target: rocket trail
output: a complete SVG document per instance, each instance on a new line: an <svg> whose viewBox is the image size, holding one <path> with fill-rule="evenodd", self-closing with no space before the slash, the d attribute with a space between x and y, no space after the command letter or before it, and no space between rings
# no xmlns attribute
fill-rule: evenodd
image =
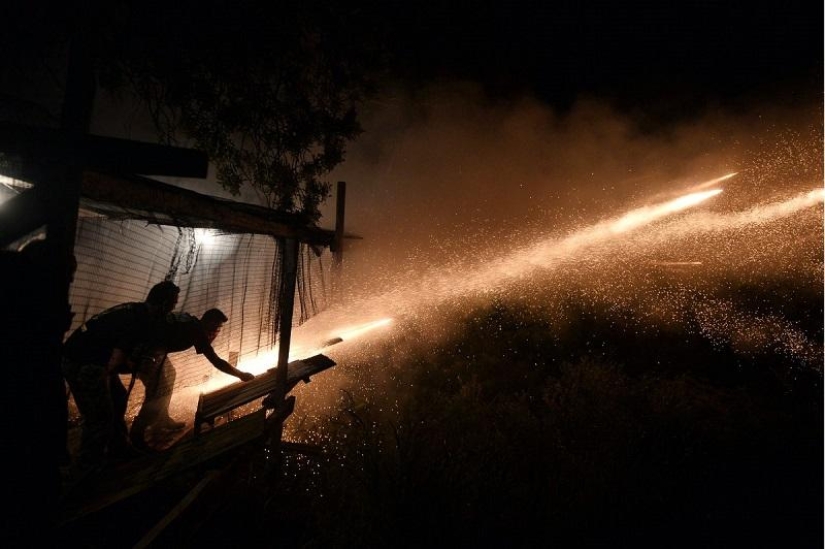
<svg viewBox="0 0 825 549"><path fill-rule="evenodd" d="M322 315L329 326L352 323L354 319L365 318L391 319L400 315L414 314L443 301L495 291L510 283L530 277L537 271L555 268L563 260L594 246L617 239L666 217L696 206L721 193L721 188L688 194L665 202L632 210L616 218L610 219L575 232L562 239L547 239L517 250L490 264L472 266L460 271L454 268L445 268L422 276L421 280L405 286L399 285L389 292L358 302L356 310L350 310L345 306L328 310ZM340 336L342 329L328 328L324 337L331 344ZM311 319L308 324L318 325L322 323L322 319Z"/></svg>
<svg viewBox="0 0 825 549"><path fill-rule="evenodd" d="M698 212L692 213L685 223L671 224L662 228L654 235L648 235L643 239L644 243L659 241L676 240L690 235L694 236L704 234L719 233L749 227L765 225L790 216L817 205L825 202L825 189L816 189L798 195L783 201L754 207L745 211L725 214L704 212Z"/></svg>
<svg viewBox="0 0 825 549"><path fill-rule="evenodd" d="M699 191L703 189L717 185L722 182L730 179L738 174L738 172L733 172L725 175L696 185L689 189L689 192L694 192Z"/></svg>
<svg viewBox="0 0 825 549"><path fill-rule="evenodd" d="M393 318L383 318L378 320L357 325L352 326L348 326L335 330L335 335L322 343L323 348L329 347L333 345L359 337L378 328L392 324Z"/></svg>
<svg viewBox="0 0 825 549"><path fill-rule="evenodd" d="M469 265L465 268L445 267L423 273L419 280L398 284L391 290L354 303L337 306L310 320L293 337L291 360L316 354L343 341L355 339L390 324L394 318L425 313L439 303L498 291L516 282L529 280L538 273L558 268L568 262L593 254L600 255L608 252L604 246L630 241L629 236L656 222L697 206L721 193L721 188L687 194L671 200L635 209L615 218L609 219L581 229L561 238L549 238L516 250L492 263ZM633 245L659 244L677 241L681 238L709 232L729 230L738 227L767 223L822 203L825 191L819 189L779 202L758 206L746 211L726 214L705 212L693 213L686 219L669 223L653 232L649 231L633 238ZM276 350L258 356L253 362L244 361L243 370L255 372L271 368L276 359ZM702 183L699 187L731 178L734 174Z"/></svg>
<svg viewBox="0 0 825 549"><path fill-rule="evenodd" d="M457 277L453 276L443 277L436 281L428 281L428 286L436 297L444 298L453 295L488 291L514 280L526 279L537 270L543 270L555 267L561 260L570 258L588 248L621 238L626 234L651 224L665 217L695 206L721 193L721 189L712 190L688 194L667 202L635 209L617 218L605 221L575 232L566 238L545 240L517 251L490 266Z"/></svg>

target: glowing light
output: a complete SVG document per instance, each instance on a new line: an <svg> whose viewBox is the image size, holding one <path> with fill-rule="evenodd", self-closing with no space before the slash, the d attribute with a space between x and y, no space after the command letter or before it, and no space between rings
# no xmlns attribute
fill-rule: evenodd
<svg viewBox="0 0 825 549"><path fill-rule="evenodd" d="M277 346L260 353L253 357L249 357L239 360L237 367L238 369L258 375L268 370L277 366L278 354Z"/></svg>
<svg viewBox="0 0 825 549"><path fill-rule="evenodd" d="M798 213L809 208L825 202L825 189L815 189L781 201L757 206L745 211L724 214L702 213L695 213L689 223L664 228L652 237L659 240L683 238L690 235L729 231L746 227L765 225Z"/></svg>
<svg viewBox="0 0 825 549"><path fill-rule="evenodd" d="M721 188L714 190L692 193L662 204L637 209L630 212L611 224L609 228L613 233L622 233L650 223L660 218L686 209L694 206L722 192Z"/></svg>
<svg viewBox="0 0 825 549"><path fill-rule="evenodd" d="M339 338L344 341L351 340L375 329L392 324L393 319L388 317L365 323L336 330L333 338Z"/></svg>
<svg viewBox="0 0 825 549"><path fill-rule="evenodd" d="M516 253L506 262L510 265L506 274L524 272L525 265L540 266L548 266L553 259L569 258L582 249L588 247L606 243L618 236L650 224L665 217L695 206L721 193L721 189L714 190L691 193L666 202L633 210L616 219L604 221L576 232L561 241L548 240Z"/></svg>
<svg viewBox="0 0 825 549"><path fill-rule="evenodd" d="M722 182L730 179L738 174L738 172L732 172L725 175L702 183L695 186L690 189L692 192L716 185Z"/></svg>
<svg viewBox="0 0 825 549"><path fill-rule="evenodd" d="M333 330L331 335L323 344L309 347L302 346L299 342L291 346L289 361L297 360L318 354L326 347L345 341L354 339L372 331L392 323L393 319L388 317L364 323ZM238 366L240 370L258 375L277 366L278 356L278 345L275 346L252 357L247 357L240 360ZM227 380L221 380L222 385L236 381L231 377Z"/></svg>
<svg viewBox="0 0 825 549"><path fill-rule="evenodd" d="M195 230L195 239L198 244L205 247L209 247L213 245L218 237L217 232L211 229L197 228Z"/></svg>
<svg viewBox="0 0 825 549"><path fill-rule="evenodd" d="M33 187L33 184L29 182L0 174L0 184L14 189L21 189L25 190Z"/></svg>
<svg viewBox="0 0 825 549"><path fill-rule="evenodd" d="M0 174L0 185L3 189L0 192L0 206L8 200L9 200L20 192L34 187L31 183L4 175Z"/></svg>

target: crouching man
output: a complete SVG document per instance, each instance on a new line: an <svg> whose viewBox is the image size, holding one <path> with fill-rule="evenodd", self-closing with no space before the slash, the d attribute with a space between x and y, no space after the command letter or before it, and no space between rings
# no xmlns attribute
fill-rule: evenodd
<svg viewBox="0 0 825 549"><path fill-rule="evenodd" d="M130 439L134 447L145 450L149 449L145 436L147 428L154 430L179 430L185 427L185 423L176 421L169 416L169 408L176 375L175 370L167 355L171 353L182 352L193 346L197 353L205 356L214 367L223 372L245 381L256 378L253 374L239 370L218 356L212 345L228 318L221 310L212 308L206 311L200 319L188 313L172 313L165 316L164 321L158 324L156 331L150 339L142 354L144 358L138 371L138 375L145 387L146 393L144 402L132 425L130 432Z"/></svg>

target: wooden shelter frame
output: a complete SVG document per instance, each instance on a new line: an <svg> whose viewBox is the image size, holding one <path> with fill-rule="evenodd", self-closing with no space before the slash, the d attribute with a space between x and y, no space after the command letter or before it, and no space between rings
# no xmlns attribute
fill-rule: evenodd
<svg viewBox="0 0 825 549"><path fill-rule="evenodd" d="M280 298L278 365L247 385L235 384L201 398L195 420L195 436L159 455L127 463L124 467L109 471L81 494L65 499L59 514L63 523L80 518L139 492L183 470L262 438L278 453L285 419L293 412L295 399L286 395L300 381L308 382L311 376L336 364L322 355L288 363L300 243L331 248L337 268L340 272L343 225L344 184L339 182L336 228L335 232L307 225L299 216L275 212L270 209L209 196L134 174L203 178L207 175L208 157L197 151L88 135L95 85L92 69L82 37L72 43L61 127L53 130L0 122L0 152L19 161L9 176L32 182L34 186L8 201L0 220L0 247L5 248L44 226L47 241L57 253L51 255L49 268L65 270L72 255L79 207L87 208L114 217L137 219L183 227L212 228L227 232L265 234L280 240L283 246ZM264 396L260 410L202 433L203 424L212 424L217 416ZM59 311L69 299L68 281L51 303L42 305ZM54 338L62 340L62 331L55 325Z"/></svg>

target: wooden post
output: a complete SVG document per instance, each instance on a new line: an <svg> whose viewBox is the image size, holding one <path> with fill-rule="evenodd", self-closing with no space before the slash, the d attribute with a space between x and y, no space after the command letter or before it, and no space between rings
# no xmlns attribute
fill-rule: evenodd
<svg viewBox="0 0 825 549"><path fill-rule="evenodd" d="M337 184L336 203L335 233L333 251L333 295L336 300L340 291L343 272L343 248L345 217L346 191L346 182L340 180Z"/></svg>
<svg viewBox="0 0 825 549"><path fill-rule="evenodd" d="M71 159L65 163L41 163L35 166L40 178L33 189L42 205L42 213L46 228L46 255L37 269L42 269L46 274L47 287L40 288L41 299L34 298L32 303L41 308L43 323L41 351L30 354L28 363L19 365L30 370L24 377L32 380L33 386L28 389L26 397L37 403L37 413L24 419L35 439L32 459L33 479L31 489L38 503L32 513L45 514L49 519L36 535L43 535L45 540L52 539L59 503L61 445L65 445L65 429L67 408L64 383L60 368L61 360L61 346L67 325L66 320L69 298L71 268L78 211L82 168ZM75 31L70 44L68 73L62 113L61 130L70 139L83 137L89 129L96 85L91 56L88 45L89 34L81 23ZM25 162L31 167L31 159L26 157ZM37 540L31 540L33 545L38 545Z"/></svg>
<svg viewBox="0 0 825 549"><path fill-rule="evenodd" d="M296 286L299 250L299 241L295 238L286 238L281 241L283 248L283 256L279 301L279 341L278 362L276 372L276 385L272 395L276 407L275 414L279 413L280 409L287 405L285 401L287 390L287 377ZM277 421L273 426L269 434L268 444L272 454L272 463L271 472L276 473L280 468L280 444L283 431L283 421Z"/></svg>
<svg viewBox="0 0 825 549"><path fill-rule="evenodd" d="M77 28L70 47L66 89L61 118L62 128L69 139L82 140L89 130L94 102L96 83L90 49L88 43L90 38L87 29ZM70 258L73 254L83 168L75 158L73 161L62 167L61 181L48 181L50 199L47 205L47 240L53 242L61 272L67 272ZM66 279L65 288L61 288L61 301L67 304L69 293L69 281Z"/></svg>
<svg viewBox="0 0 825 549"><path fill-rule="evenodd" d="M284 238L283 243L284 248L281 283L281 294L279 298L280 319L279 330L278 377L279 385L283 386L276 390L284 389L285 393L290 347L298 264L299 244L297 238Z"/></svg>

